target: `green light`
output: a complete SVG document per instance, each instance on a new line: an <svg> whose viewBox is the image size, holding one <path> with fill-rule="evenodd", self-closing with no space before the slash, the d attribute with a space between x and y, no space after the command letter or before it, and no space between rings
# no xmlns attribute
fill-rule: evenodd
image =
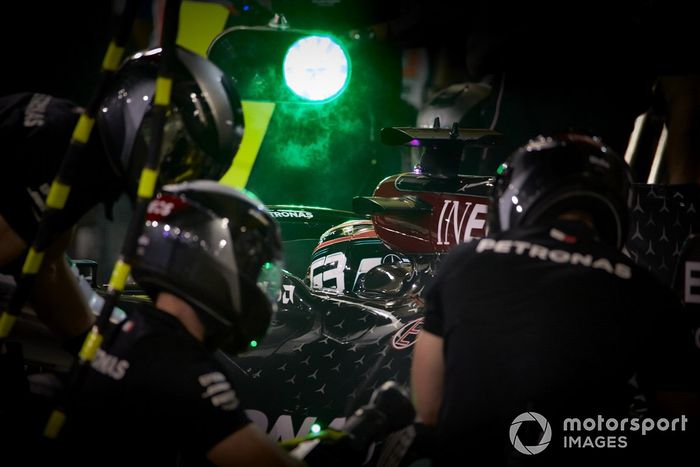
<svg viewBox="0 0 700 467"><path fill-rule="evenodd" d="M321 427L318 423L314 423L311 427L311 433L316 434L317 434L321 431Z"/></svg>
<svg viewBox="0 0 700 467"><path fill-rule="evenodd" d="M497 169L497 175L501 175L505 171L508 166L507 163L502 163Z"/></svg>
<svg viewBox="0 0 700 467"><path fill-rule="evenodd" d="M256 201L261 202L260 198L252 191L249 190L245 188L242 188L241 191L246 195Z"/></svg>
<svg viewBox="0 0 700 467"><path fill-rule="evenodd" d="M323 101L328 100L340 94L347 85L349 75L350 65L347 55L340 45L327 36L309 36L298 40L289 48L285 57L283 66L285 82L290 89L300 97L313 101Z"/></svg>
<svg viewBox="0 0 700 467"><path fill-rule="evenodd" d="M258 342L254 340L252 340L249 345L250 345L251 348L254 348L258 346Z"/></svg>

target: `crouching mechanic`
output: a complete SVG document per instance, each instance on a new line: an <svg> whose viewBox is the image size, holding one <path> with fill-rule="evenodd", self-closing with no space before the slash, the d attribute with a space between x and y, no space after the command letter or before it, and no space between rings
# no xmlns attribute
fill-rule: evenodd
<svg viewBox="0 0 700 467"><path fill-rule="evenodd" d="M690 334L681 323L680 306L666 287L620 252L627 235L631 177L625 162L596 138L571 133L534 139L511 156L495 180L488 217L489 236L455 248L447 255L426 295L426 319L414 351L411 376L413 396L420 419L437 429L436 465L448 465L455 458L478 465L587 465L599 457L642 465L648 455L671 456L691 447L687 433L681 433L682 418L659 438L631 430L631 404L634 394L646 398L647 417L689 417L684 429L692 429L691 406L684 403L697 397L697 363L692 360ZM570 422L567 430L565 419L597 420L592 432ZM675 448L665 451L650 440L667 442ZM600 416L618 421L607 425L596 423ZM639 393L630 390L629 380L636 381Z"/></svg>
<svg viewBox="0 0 700 467"><path fill-rule="evenodd" d="M242 409L233 386L229 363L219 347L235 352L248 348L250 340L261 340L267 330L281 280L281 240L277 224L260 202L236 190L208 180L165 186L151 203L136 257L131 264L135 281L148 292L153 301L133 311L127 319L108 333L82 385L72 393L66 414L66 422L58 439L61 454L70 465L86 463L93 465L128 465L136 460L142 465L233 465L277 466L296 465L286 452L249 421Z"/></svg>

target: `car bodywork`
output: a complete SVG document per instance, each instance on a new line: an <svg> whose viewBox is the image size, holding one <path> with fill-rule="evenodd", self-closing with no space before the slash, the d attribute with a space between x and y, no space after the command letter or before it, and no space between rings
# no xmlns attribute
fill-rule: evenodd
<svg viewBox="0 0 700 467"><path fill-rule="evenodd" d="M408 386L412 347L423 323L424 305L422 295L445 253L457 244L486 235L486 217L491 178L457 175L440 178L416 171L389 177L379 183L373 195L354 199L355 219L345 219L347 212L335 217L341 221L319 236L309 257L305 275L286 274L269 334L258 347L232 359L241 371L236 384L252 418L275 438L282 440L306 434L313 423L341 425L344 418L368 399L372 391L388 379ZM683 254L685 242L700 226L696 211L700 206L700 191L696 185L670 186L636 184L630 234L625 247L628 255L637 263L655 273L661 281L679 290L680 299L693 300L690 285L683 287L688 262L695 264ZM698 343L698 313L690 309L693 330ZM278 215L285 240L290 224ZM296 236L301 235L300 216L295 218ZM316 224L308 228L318 231L321 225ZM315 208L296 208L309 212ZM272 213L280 208L271 205Z"/></svg>

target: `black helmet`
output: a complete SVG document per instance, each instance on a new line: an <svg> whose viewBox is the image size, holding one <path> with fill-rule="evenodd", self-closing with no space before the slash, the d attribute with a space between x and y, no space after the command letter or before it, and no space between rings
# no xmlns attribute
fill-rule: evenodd
<svg viewBox="0 0 700 467"><path fill-rule="evenodd" d="M211 61L178 46L176 66L172 76L171 107L165 124L162 151L163 156L159 176L160 185L194 179L220 179L229 167L238 148L243 134L243 115L240 99L231 81ZM128 192L133 196L148 152L151 128L150 111L162 49L158 48L138 53L126 59L117 72L96 116L99 134L115 173L126 180Z"/></svg>
<svg viewBox="0 0 700 467"><path fill-rule="evenodd" d="M272 313L275 309L281 282L282 248L278 224L261 203L247 194L213 181L196 181L164 186L150 203L143 233L139 240L136 255L132 262L132 276L153 298L159 291L167 291L188 302L197 312L205 327L205 343L212 347L222 347L233 353L243 351L252 340L259 341L265 335Z"/></svg>
<svg viewBox="0 0 700 467"><path fill-rule="evenodd" d="M600 239L620 248L626 239L632 198L631 187L632 179L630 170L625 161L597 138L577 133L566 133L550 137L540 136L515 151L501 167L494 183L488 219L489 230L494 233L520 226L525 226L548 221L566 211L577 209L591 214Z"/></svg>

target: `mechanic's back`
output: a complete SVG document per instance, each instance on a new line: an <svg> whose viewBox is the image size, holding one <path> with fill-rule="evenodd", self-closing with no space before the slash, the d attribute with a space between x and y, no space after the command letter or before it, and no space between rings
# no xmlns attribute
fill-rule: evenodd
<svg viewBox="0 0 700 467"><path fill-rule="evenodd" d="M497 178L489 216L490 236L461 246L448 255L427 295L425 331L419 340L414 357L413 380L420 415L429 423L437 423L440 459L449 459L449 455L476 457L483 464L570 462L601 454L623 458L633 451L625 446L566 450L564 436L615 436L613 443L646 444L636 433L598 431L563 433L565 418L636 417L630 406L636 391L627 383L635 376L641 393L650 398L658 391L690 390L684 376L689 337L680 323L679 306L671 292L619 251L626 237L630 178L625 163L597 140L581 135L568 134L555 138L539 138L514 154ZM423 372L443 356L444 390L420 382L435 380ZM550 425L551 440L547 446L547 427L532 414L516 420L522 413L541 413ZM437 402L429 401L438 392ZM522 421L541 422L521 425ZM617 435L628 437L620 442Z"/></svg>

